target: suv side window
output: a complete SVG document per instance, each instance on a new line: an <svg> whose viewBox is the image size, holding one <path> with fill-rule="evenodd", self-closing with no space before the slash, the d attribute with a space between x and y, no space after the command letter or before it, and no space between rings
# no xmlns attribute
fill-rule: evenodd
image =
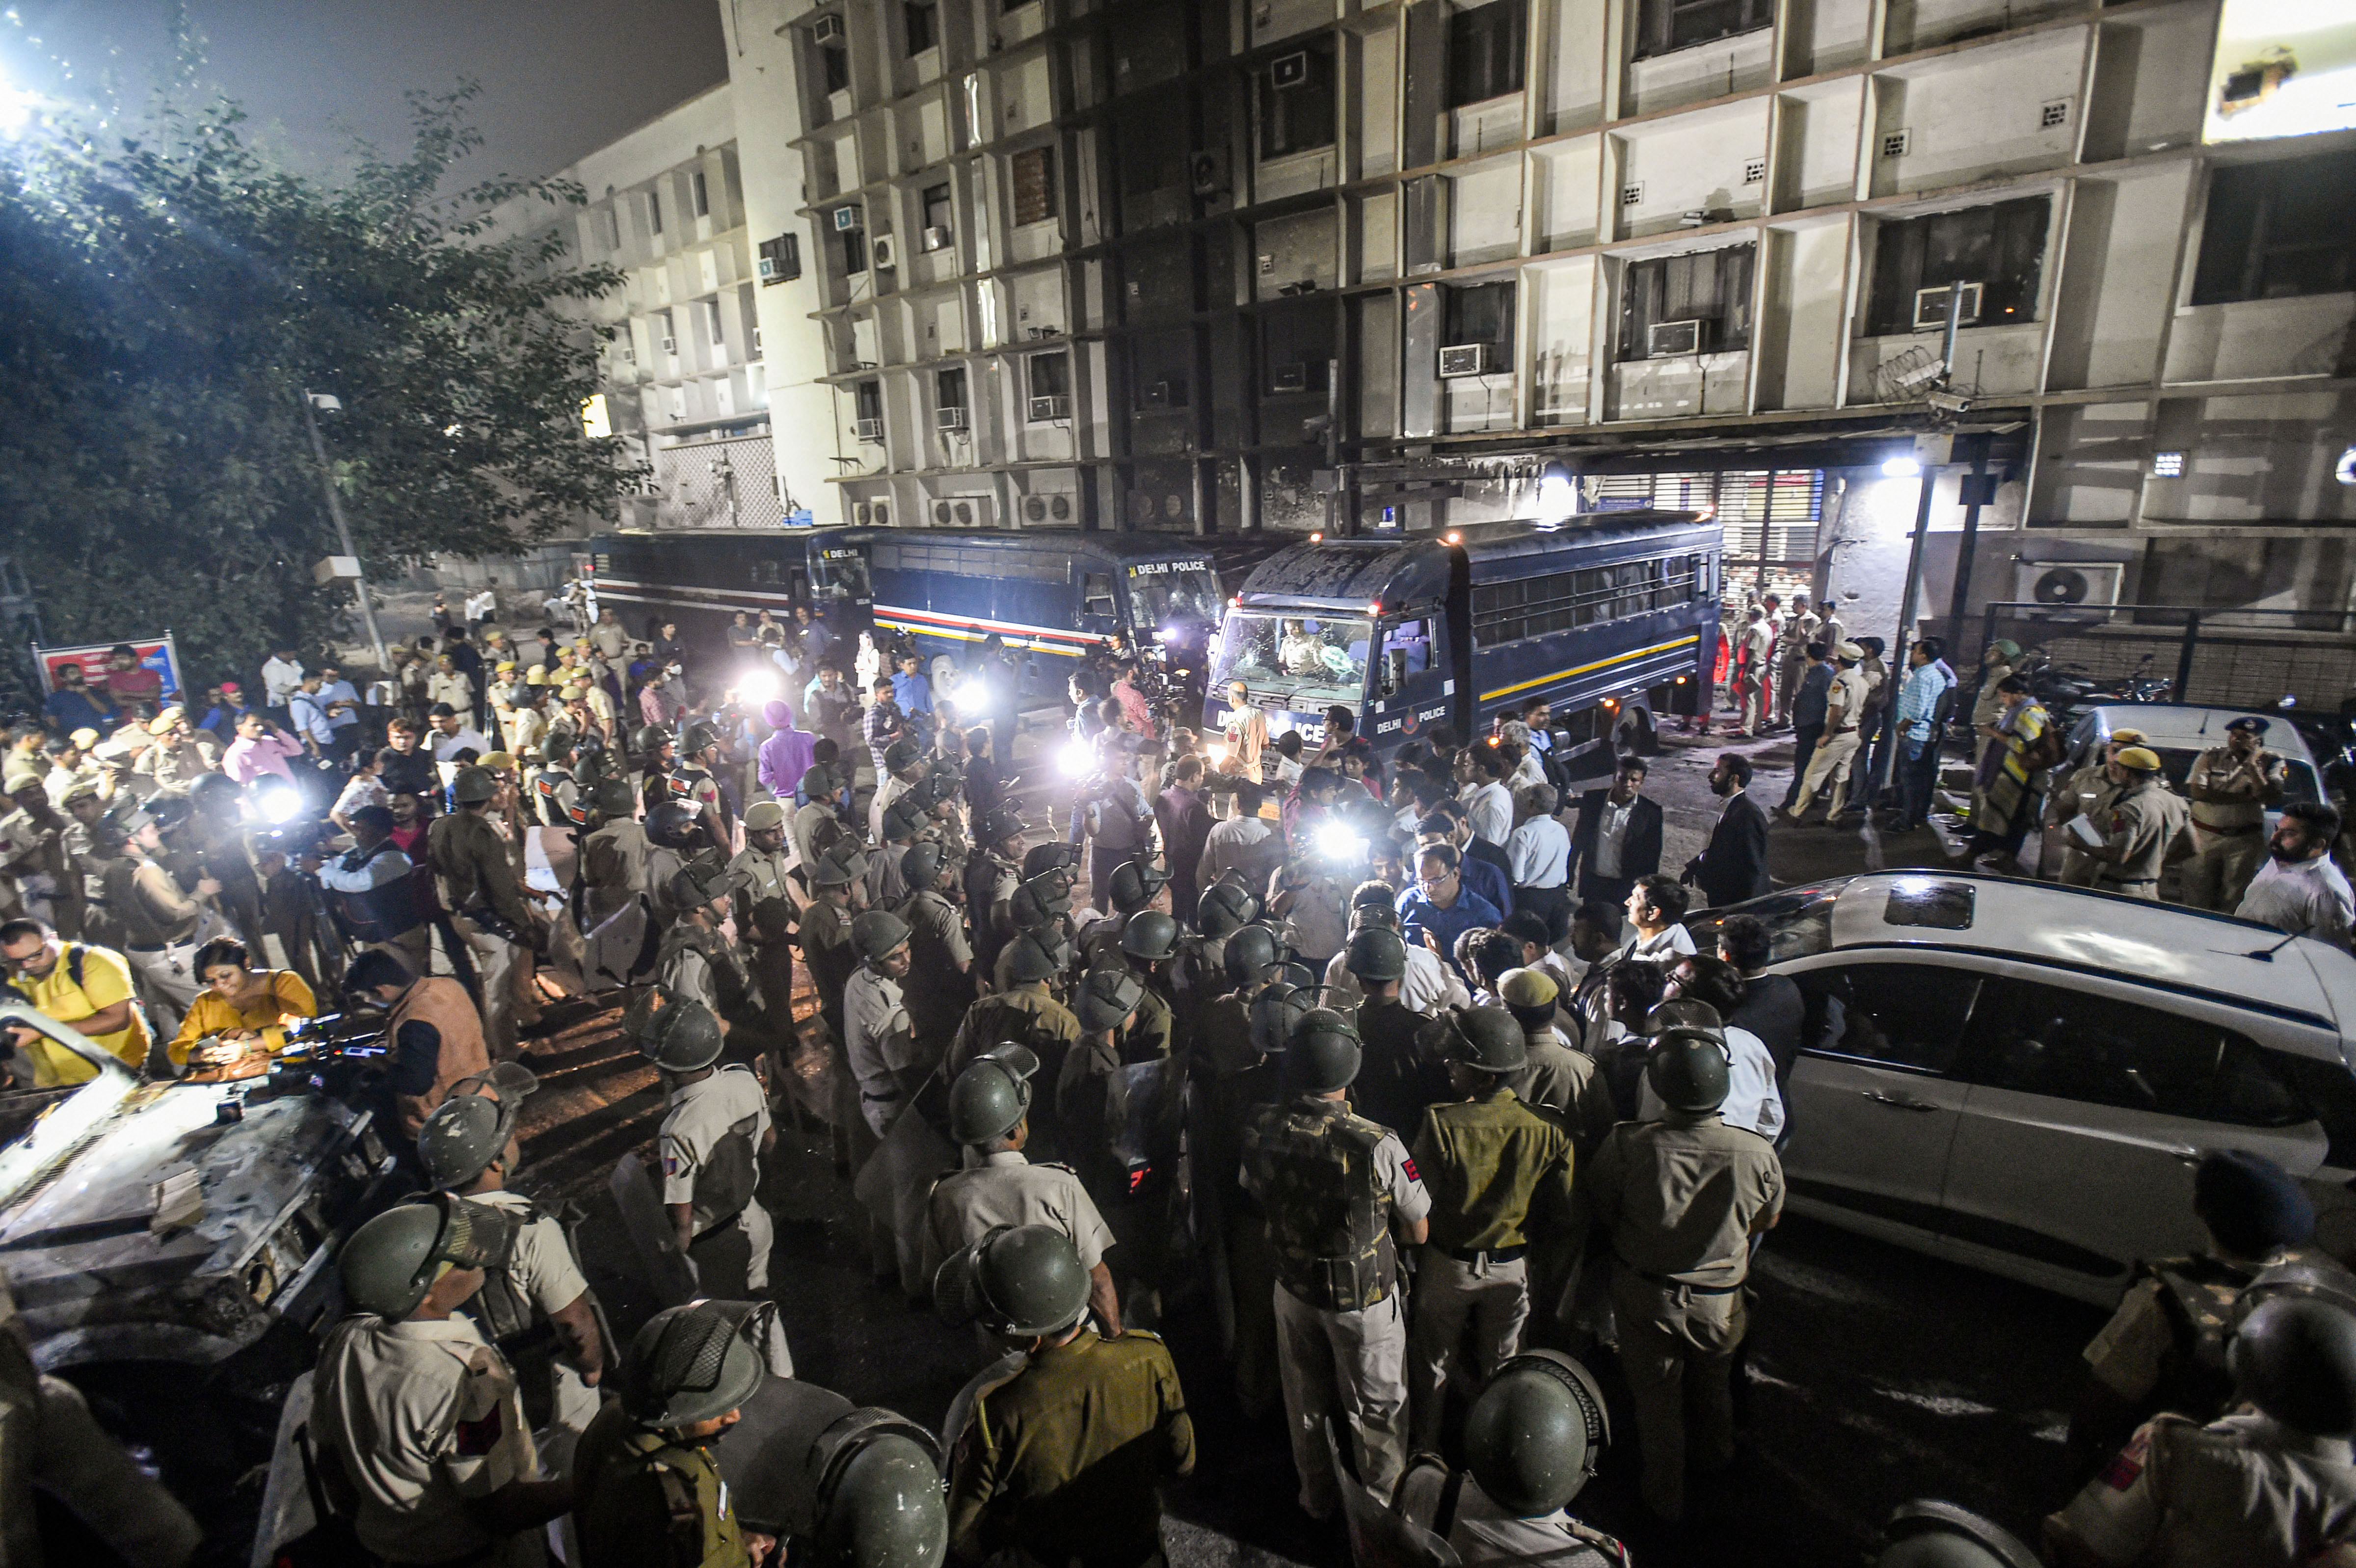
<svg viewBox="0 0 2356 1568"><path fill-rule="evenodd" d="M1083 613L1091 616L1111 617L1117 614L1112 579L1108 573L1085 572L1083 579Z"/></svg>
<svg viewBox="0 0 2356 1568"><path fill-rule="evenodd" d="M1965 969L1904 964L1862 964L1840 968L1822 968L1794 975L1808 1004L1804 1039L1809 1052L1931 1073L1947 1073L1959 1059L1966 1023L1983 978Z"/></svg>
<svg viewBox="0 0 2356 1568"><path fill-rule="evenodd" d="M2248 1038L2220 1025L2105 996L2009 978L1989 988L1975 1033L1971 1079L1992 1087L2178 1117L2251 1126L2289 1126L2314 1119L2314 1114L2276 1064Z"/></svg>

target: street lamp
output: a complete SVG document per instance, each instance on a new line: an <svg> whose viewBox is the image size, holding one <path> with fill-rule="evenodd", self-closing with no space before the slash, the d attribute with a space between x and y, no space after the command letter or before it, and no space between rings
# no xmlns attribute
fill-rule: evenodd
<svg viewBox="0 0 2356 1568"><path fill-rule="evenodd" d="M388 654L375 618L364 571L358 570L359 556L343 513L316 415L321 412L341 412L340 400L334 395L305 390L302 395L307 430L320 472L327 502L343 553L355 562L354 584L356 595L378 668L389 676L391 672Z"/></svg>

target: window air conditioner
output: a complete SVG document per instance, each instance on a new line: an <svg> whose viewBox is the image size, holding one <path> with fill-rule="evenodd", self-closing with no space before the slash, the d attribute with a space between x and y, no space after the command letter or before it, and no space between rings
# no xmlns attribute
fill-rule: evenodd
<svg viewBox="0 0 2356 1568"><path fill-rule="evenodd" d="M862 216L861 209L855 206L845 206L833 209L832 215L834 229L839 232L846 232L858 229L862 225L861 221Z"/></svg>
<svg viewBox="0 0 2356 1568"><path fill-rule="evenodd" d="M884 441L884 422L881 418L862 418L854 420L854 438L862 443L882 444Z"/></svg>
<svg viewBox="0 0 2356 1568"><path fill-rule="evenodd" d="M936 408L936 423L938 430L946 432L962 432L968 428L968 411L962 406L950 405Z"/></svg>
<svg viewBox="0 0 2356 1568"><path fill-rule="evenodd" d="M1695 318L1650 324L1647 334L1646 357L1658 357L1696 355L1703 349L1705 322Z"/></svg>
<svg viewBox="0 0 2356 1568"><path fill-rule="evenodd" d="M1440 351L1440 375L1444 379L1484 374L1489 368L1490 344L1479 343L1442 347Z"/></svg>
<svg viewBox="0 0 2356 1568"><path fill-rule="evenodd" d="M766 253L757 259L757 277L764 283L777 281L780 270L776 256Z"/></svg>
<svg viewBox="0 0 2356 1568"><path fill-rule="evenodd" d="M2125 566L2116 562L2021 562L2018 568L2016 599L2054 608L2110 606L2118 603Z"/></svg>
<svg viewBox="0 0 2356 1568"><path fill-rule="evenodd" d="M665 336L660 340L660 349L664 354L675 356L678 352L677 338L673 336Z"/></svg>
<svg viewBox="0 0 2356 1568"><path fill-rule="evenodd" d="M874 269L879 271L893 270L896 268L896 255L894 237L887 233L874 237L872 248L872 262Z"/></svg>
<svg viewBox="0 0 2356 1568"><path fill-rule="evenodd" d="M922 231L924 248L928 251L938 251L948 249L951 243L951 229L945 226L926 226Z"/></svg>
<svg viewBox="0 0 2356 1568"><path fill-rule="evenodd" d="M1307 51L1301 50L1278 57L1271 61L1269 80L1273 87L1281 90L1303 85L1309 80L1309 57Z"/></svg>
<svg viewBox="0 0 2356 1568"><path fill-rule="evenodd" d="M1214 149L1196 152L1191 155L1189 165L1190 182L1193 196L1207 197L1224 194L1227 187L1225 154L1221 151Z"/></svg>
<svg viewBox="0 0 2356 1568"><path fill-rule="evenodd" d="M1044 422L1069 419L1068 398L1056 395L1031 397L1028 400L1028 419L1030 422Z"/></svg>
<svg viewBox="0 0 2356 1568"><path fill-rule="evenodd" d="M1914 294L1913 325L1917 330L1944 327L1947 316L1950 284L1918 289ZM1963 325L1975 325L1980 317L1983 290L1979 282L1963 284L1963 298L1960 320Z"/></svg>
<svg viewBox="0 0 2356 1568"><path fill-rule="evenodd" d="M1273 368L1270 378L1270 391L1276 393L1298 393L1307 390L1308 376L1306 362L1296 361L1279 365Z"/></svg>
<svg viewBox="0 0 2356 1568"><path fill-rule="evenodd" d="M845 41L844 19L839 15L828 14L816 18L811 30L812 40L817 44L829 47L842 47Z"/></svg>

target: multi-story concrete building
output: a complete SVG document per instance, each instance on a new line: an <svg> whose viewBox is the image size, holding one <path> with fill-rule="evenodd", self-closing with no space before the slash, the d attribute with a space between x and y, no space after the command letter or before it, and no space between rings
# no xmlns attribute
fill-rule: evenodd
<svg viewBox="0 0 2356 1568"><path fill-rule="evenodd" d="M2344 132L2230 141L2286 117L2286 72L2220 0L731 0L730 60L744 140L767 148L745 191L755 234L793 280L759 294L768 335L814 320L832 414L779 429L780 462L820 520L1239 530L1432 526L1530 511L1543 466L1561 464L1596 503L1715 504L1730 525L1740 583L1815 577L1873 624L1894 624L1896 582L1915 518L1914 435L1933 437L1929 607L1944 609L1963 520L1979 529L1976 598L2014 598L2038 562L2077 562L2092 593L2154 602L2348 607L2356 560L2338 536L2355 518L2356 135ZM1941 354L1952 287L1961 285L1953 366Z"/></svg>

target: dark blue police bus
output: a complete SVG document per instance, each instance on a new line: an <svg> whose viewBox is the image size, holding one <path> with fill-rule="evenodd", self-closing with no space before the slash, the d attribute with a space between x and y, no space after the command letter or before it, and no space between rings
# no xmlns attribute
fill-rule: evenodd
<svg viewBox="0 0 2356 1568"><path fill-rule="evenodd" d="M1690 513L1621 512L1583 517L1556 527L1522 520L1471 525L1441 534L1305 542L1271 557L1252 571L1225 617L1204 717L1206 729L1224 723L1233 681L1245 682L1250 704L1267 710L1271 737L1298 729L1307 743L1322 737L1328 707L1346 707L1379 754L1442 722L1466 740L1544 697L1576 752L1606 745L1622 752L1650 750L1661 714L1707 714L1718 646L1721 527Z"/></svg>

